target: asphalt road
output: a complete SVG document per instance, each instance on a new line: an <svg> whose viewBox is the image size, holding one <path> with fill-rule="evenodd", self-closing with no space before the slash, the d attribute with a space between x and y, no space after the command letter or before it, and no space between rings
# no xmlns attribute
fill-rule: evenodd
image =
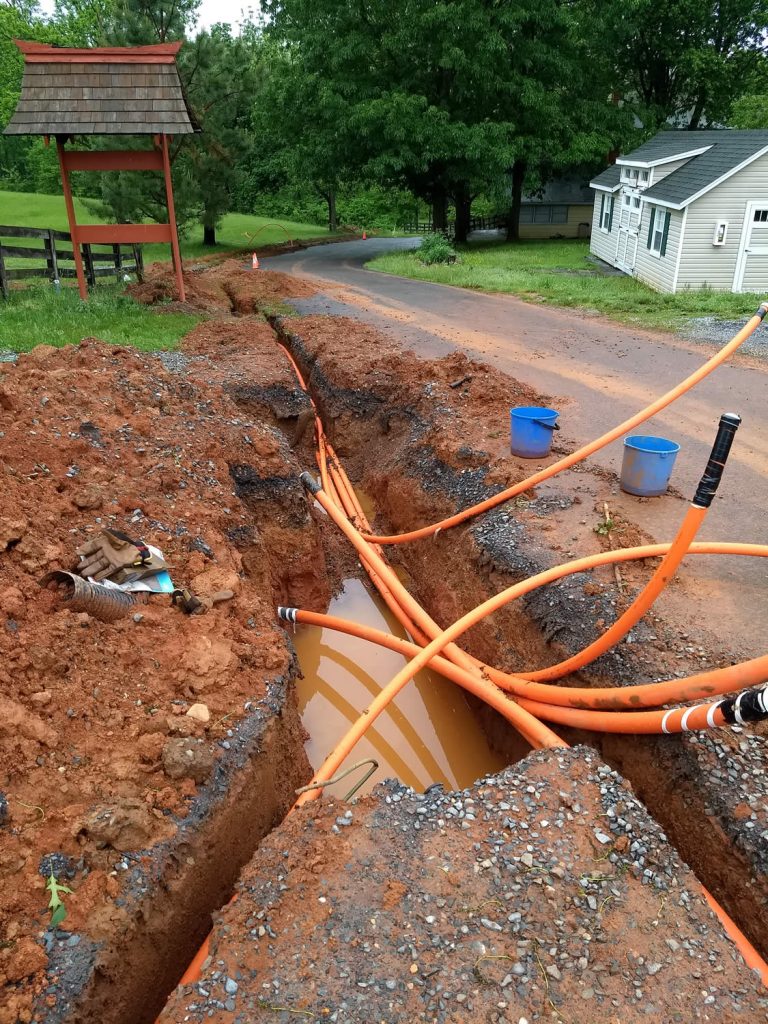
<svg viewBox="0 0 768 1024"><path fill-rule="evenodd" d="M600 317L524 302L511 296L489 295L367 271L363 264L378 253L417 245L414 239L374 239L316 247L264 261L265 268L318 278L321 295L295 303L302 311L346 315L370 322L429 358L457 349L496 366L540 391L561 414L562 436L580 444L608 430L684 379L707 359L717 346L672 335L627 328ZM768 544L768 363L756 357L737 355L688 393L636 431L657 434L679 441L682 446L671 482L688 499L705 466L721 411L736 411L744 418L719 492L699 538ZM727 623L737 647L764 654L768 637L768 564L763 559L697 558L695 569L710 600L703 605L713 624ZM621 495L635 521L659 540L671 539L684 512L684 503L671 497L639 501ZM593 457L598 464L619 473L622 453L620 440Z"/></svg>

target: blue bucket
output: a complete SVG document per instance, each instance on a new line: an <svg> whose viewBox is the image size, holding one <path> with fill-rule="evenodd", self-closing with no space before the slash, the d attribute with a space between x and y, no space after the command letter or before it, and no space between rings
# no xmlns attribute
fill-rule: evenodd
<svg viewBox="0 0 768 1024"><path fill-rule="evenodd" d="M528 458L540 458L548 455L551 447L553 431L559 429L556 421L559 414L554 410L542 407L519 407L510 410L511 450L513 455Z"/></svg>
<svg viewBox="0 0 768 1024"><path fill-rule="evenodd" d="M623 461L620 480L621 489L628 493L639 496L658 496L664 494L667 489L677 454L681 446L673 441L655 436L637 435L625 438Z"/></svg>

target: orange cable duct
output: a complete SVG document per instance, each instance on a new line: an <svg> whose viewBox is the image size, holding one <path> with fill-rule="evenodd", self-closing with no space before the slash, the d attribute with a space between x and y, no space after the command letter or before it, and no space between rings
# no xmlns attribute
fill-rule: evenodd
<svg viewBox="0 0 768 1024"><path fill-rule="evenodd" d="M686 379L642 410L606 433L574 452L524 480L507 488L479 503L433 524L398 535L365 535L367 541L383 545L405 543L431 536L442 530L448 529L489 510L547 480L585 459L638 426L665 408L692 388L729 358L753 333L760 324L768 311L768 303L762 303L757 312L739 332L717 353Z"/></svg>

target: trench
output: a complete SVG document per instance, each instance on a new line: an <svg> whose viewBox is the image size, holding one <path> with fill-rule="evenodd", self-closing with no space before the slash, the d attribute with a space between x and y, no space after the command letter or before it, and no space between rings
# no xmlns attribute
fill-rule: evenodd
<svg viewBox="0 0 768 1024"><path fill-rule="evenodd" d="M138 942L115 951L108 963L100 964L89 989L79 993L77 1013L66 1017L67 1022L99 1020L111 1024L151 1024L210 926L211 914L229 899L239 873L263 838L282 821L296 790L320 764L346 730L404 663L403 657L359 639L322 628L300 626L292 637L299 671L286 687L284 706L271 710L275 721L230 766L219 799L190 830L178 850L169 851L162 896L144 914ZM527 755L529 748L498 713L431 671L423 671L406 687L358 745L341 768L372 756L379 767L357 795L365 794L386 777L395 777L420 792L437 782L449 789L461 789ZM738 856L724 831L713 827L703 790L697 786L681 745L661 738L609 737L561 730L568 742L588 742L627 778L683 858L762 953L768 952L768 921L754 911L761 894L747 862ZM454 531L424 543L400 546L393 558L415 596L434 619L445 626L460 614L454 594L469 608L500 588L499 579L469 530ZM542 664L551 659L552 649L545 626L528 607L517 601L468 632L461 645L486 662L509 668L519 661ZM338 589L325 612L407 637L363 578L349 575L328 581ZM360 495L379 528L392 533L400 528L384 495L372 491L370 500ZM350 449L371 450L371 420L362 419L347 440ZM292 439L298 418L292 412L274 423ZM346 467L357 486L364 476L360 460ZM394 446L403 440L396 428L376 443ZM332 789L341 798L356 780L355 774ZM305 439L302 459L308 467L312 441ZM303 742L296 720L297 712L308 738ZM322 412L325 395L313 394ZM303 588L298 579L293 587L296 599ZM302 352L292 349L303 372ZM436 516L442 512L433 498Z"/></svg>
<svg viewBox="0 0 768 1024"><path fill-rule="evenodd" d="M569 744L588 743L631 783L637 795L664 829L671 844L764 957L768 954L768 919L754 909L768 900L767 880L739 850L712 813L713 792L698 775L695 760L681 738L609 735L556 727ZM469 530L455 530L451 533L386 551L407 574L411 591L434 620L445 625L501 587L499 577ZM518 664L548 664L553 652L547 624L535 611L535 602L515 602L467 632L460 645L477 658L510 670ZM367 458L388 459L387 447L403 442L396 430L382 437L369 415L344 415L346 467L355 487L370 490L377 532L396 533L409 527L393 515L387 491L377 494L364 470ZM491 759L504 765L520 760L530 749L498 713L470 695L461 699ZM340 418L332 383L325 378L320 357L309 357L301 341L275 320L276 333L297 361L324 421ZM341 718L317 749L311 740L307 749L314 768L345 729ZM403 742L402 755L412 757L407 769L416 779L400 775L401 780L423 790L426 777ZM430 488L411 478L405 484L423 500L422 508L428 504ZM359 608L333 607L330 612L363 622ZM572 677L576 685L605 685L605 680L585 674ZM352 658L364 658L365 665L389 652L356 650ZM485 772L482 756L466 777L472 782ZM307 729L325 729L326 719L305 722ZM300 646L300 655L310 666L318 659ZM376 408L380 419L389 421L385 406ZM446 514L436 502L433 519ZM462 592L461 608L449 595ZM323 641L298 639L309 647ZM393 671L382 676L386 682L400 666L395 663ZM437 684L452 689L449 682L440 679ZM364 450L366 457L350 454Z"/></svg>

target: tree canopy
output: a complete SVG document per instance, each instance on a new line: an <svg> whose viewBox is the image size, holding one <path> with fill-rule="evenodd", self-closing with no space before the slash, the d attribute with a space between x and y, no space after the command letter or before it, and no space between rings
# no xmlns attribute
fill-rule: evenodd
<svg viewBox="0 0 768 1024"><path fill-rule="evenodd" d="M210 244L224 211L272 201L307 210L322 200L331 228L352 209L365 214L376 201L402 210L409 194L431 205L433 223L440 228L454 208L459 239L466 234L473 202L509 211L510 235L515 238L522 194L564 174L586 179L614 153L668 124L691 128L712 125L759 127L767 123L766 31L768 0L672 0L660 6L650 0L370 0L264 0L264 24L249 22L236 31L223 24L201 32L196 27L200 0L56 0L54 15L44 18L35 0L6 0L0 8L0 128L12 114L18 95L23 60L11 41L18 36L69 45L137 44L186 39L178 64L188 100L203 129L202 135L175 140L172 148L178 211L182 222L200 221ZM56 163L38 139L13 138L0 143L0 185L33 189L56 188ZM116 219L160 216L163 202L162 185L145 175L114 175L104 181L100 200ZM93 193L93 178L79 184Z"/></svg>

